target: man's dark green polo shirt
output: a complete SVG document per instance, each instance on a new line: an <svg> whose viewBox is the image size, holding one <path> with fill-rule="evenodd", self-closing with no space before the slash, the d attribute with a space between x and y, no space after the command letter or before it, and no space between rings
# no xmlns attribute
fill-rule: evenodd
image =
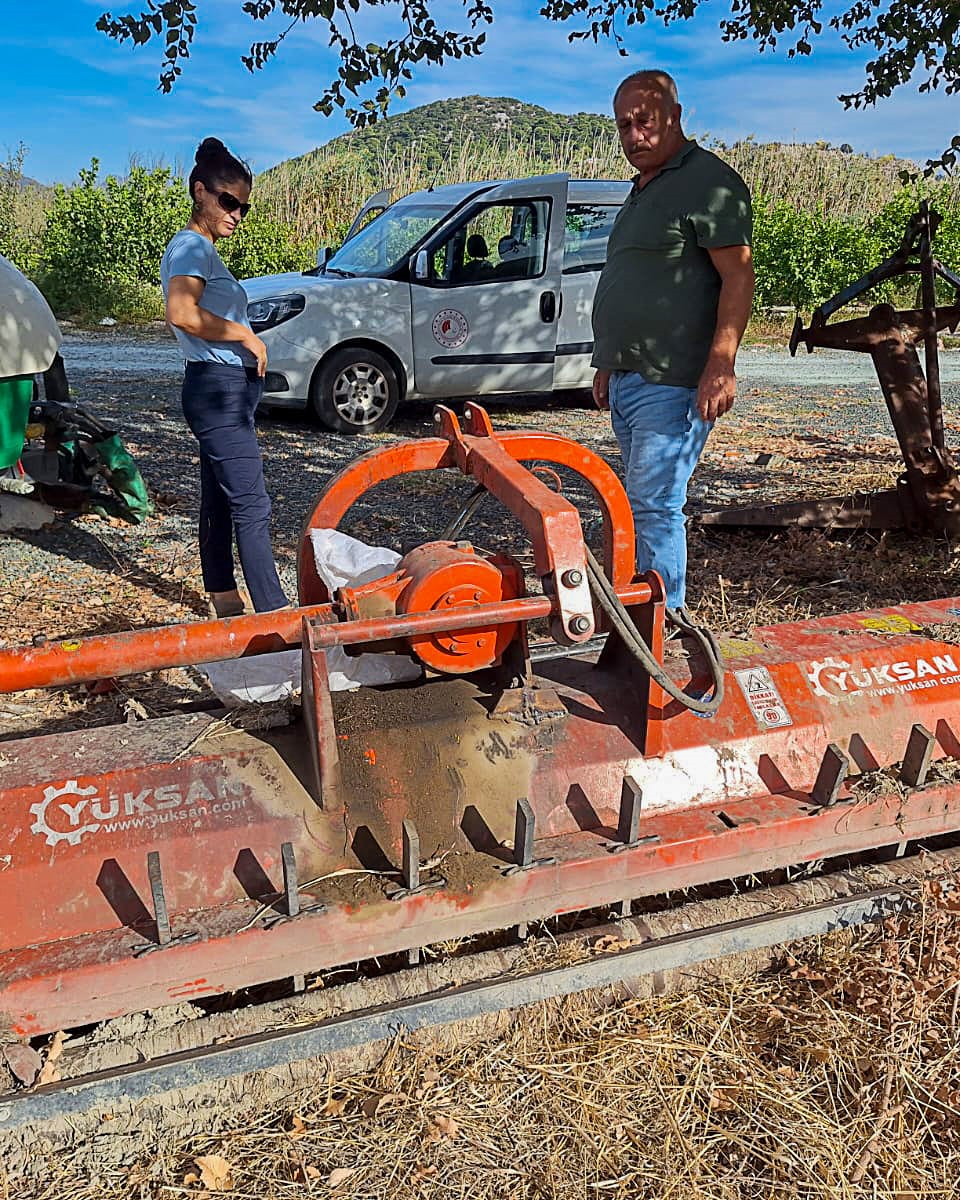
<svg viewBox="0 0 960 1200"><path fill-rule="evenodd" d="M641 189L636 183L616 218L608 244L607 259L598 284L593 309L594 367L641 373L648 382L695 388L704 368L715 331L721 280L706 251L710 248L752 244L752 211L749 191L738 173L712 153L690 141Z"/></svg>

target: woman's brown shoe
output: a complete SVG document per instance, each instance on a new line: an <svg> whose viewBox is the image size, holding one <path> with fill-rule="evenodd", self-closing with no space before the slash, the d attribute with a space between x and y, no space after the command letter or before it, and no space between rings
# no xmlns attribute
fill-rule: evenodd
<svg viewBox="0 0 960 1200"><path fill-rule="evenodd" d="M236 589L231 591L208 594L208 614L210 618L227 618L245 615L247 607L244 599Z"/></svg>

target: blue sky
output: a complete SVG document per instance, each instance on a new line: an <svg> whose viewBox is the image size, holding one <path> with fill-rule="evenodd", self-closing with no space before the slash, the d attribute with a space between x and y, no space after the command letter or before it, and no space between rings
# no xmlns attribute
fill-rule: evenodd
<svg viewBox="0 0 960 1200"><path fill-rule="evenodd" d="M158 42L136 50L112 43L94 27L105 0L3 0L4 71L0 76L0 150L4 157L22 141L27 147L26 173L44 182L69 181L96 155L105 171L123 173L133 156L144 162L190 163L198 140L216 134L260 170L319 145L349 127L341 115L325 118L311 109L335 66L321 26L298 28L266 69L251 76L238 60L252 40L261 40L270 28L243 15L240 0L197 0L202 22L195 51L173 95L163 96L155 89L161 48ZM752 43L723 44L717 32L719 6L706 6L704 15L666 30L655 22L626 32L627 59L619 56L612 44L568 43L566 29L537 16L538 0L493 0L497 16L483 57L420 71L398 111L445 97L470 94L513 97L558 111L608 111L610 93L621 75L644 66L664 66L678 77L689 132L733 140L753 133L759 140L826 140L872 154L893 153L922 160L939 152L960 128L960 98L905 89L870 111L845 113L835 96L859 88L862 63L835 38L818 45L810 59L789 61L783 53L758 55ZM358 18L362 41L380 39L397 10L386 6ZM138 0L116 0L114 14L140 10ZM460 8L442 0L438 11L457 21Z"/></svg>

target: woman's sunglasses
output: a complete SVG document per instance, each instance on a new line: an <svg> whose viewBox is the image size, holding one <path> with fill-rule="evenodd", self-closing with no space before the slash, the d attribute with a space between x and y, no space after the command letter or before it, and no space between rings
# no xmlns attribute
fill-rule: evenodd
<svg viewBox="0 0 960 1200"><path fill-rule="evenodd" d="M225 212L230 213L239 212L240 218L244 219L249 212L251 207L250 203L243 203L236 197L228 191L223 191L218 194L216 198L219 205Z"/></svg>

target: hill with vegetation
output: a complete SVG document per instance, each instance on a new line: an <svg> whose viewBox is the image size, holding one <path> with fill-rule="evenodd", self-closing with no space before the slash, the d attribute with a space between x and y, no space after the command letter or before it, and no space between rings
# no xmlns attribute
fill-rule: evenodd
<svg viewBox="0 0 960 1200"><path fill-rule="evenodd" d="M394 115L363 129L351 131L304 155L281 165L295 171L324 163L332 156L357 156L364 160L373 173L391 156L406 158L413 149L425 173L441 171L465 140L476 145L495 146L507 154L515 147L523 147L528 158L550 168L569 146L592 149L617 136L613 118L591 113L561 114L511 98L468 96L442 100Z"/></svg>
<svg viewBox="0 0 960 1200"><path fill-rule="evenodd" d="M516 177L566 169L578 177L625 178L631 172L621 153L613 117L590 113L560 114L508 97L465 96L435 102L387 118L367 128L343 134L301 156L282 162L261 176L257 188L277 214L305 237L318 228L341 234L360 198L385 187L399 195L438 183L487 178ZM859 221L878 213L902 188L901 173L915 165L892 156L871 157L823 142L812 144L760 143L751 138L729 145L694 130L689 131L739 170L755 193L771 202L786 201L802 211L821 210L826 217Z"/></svg>

